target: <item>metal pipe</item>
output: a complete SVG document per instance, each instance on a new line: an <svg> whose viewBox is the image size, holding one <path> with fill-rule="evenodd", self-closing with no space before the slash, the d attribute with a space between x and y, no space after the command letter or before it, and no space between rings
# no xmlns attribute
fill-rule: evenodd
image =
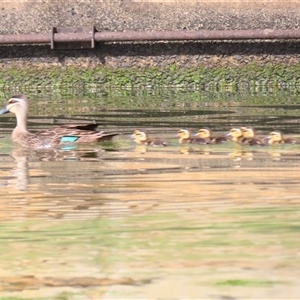
<svg viewBox="0 0 300 300"><path fill-rule="evenodd" d="M137 31L119 32L95 32L95 41L99 42L126 41L147 41L172 40L176 41L183 40L227 40L250 39L300 39L300 29L286 30L275 30L265 29L263 30L210 30L188 31L155 31L151 32L149 31L141 32Z"/></svg>
<svg viewBox="0 0 300 300"><path fill-rule="evenodd" d="M7 35L0 35L0 44L37 44L50 43L51 39L51 35L49 34L11 34Z"/></svg>
<svg viewBox="0 0 300 300"><path fill-rule="evenodd" d="M221 30L177 31L138 31L116 32L94 32L94 40L97 42L102 42L155 41L167 41L210 40L236 40L259 39L266 39L270 40L275 39L300 39L300 29L288 29L286 30L272 29L254 30ZM51 43L52 34L18 34L0 35L0 44L40 44ZM58 43L69 42L73 43L78 42L86 42L91 41L91 34L83 32L84 33L68 33L61 32L53 34L53 42Z"/></svg>

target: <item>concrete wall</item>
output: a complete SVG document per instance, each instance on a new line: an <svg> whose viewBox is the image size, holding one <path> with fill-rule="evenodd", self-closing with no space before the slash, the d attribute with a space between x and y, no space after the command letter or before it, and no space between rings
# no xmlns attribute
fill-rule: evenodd
<svg viewBox="0 0 300 300"><path fill-rule="evenodd" d="M95 25L98 31L155 30L246 29L293 29L300 28L300 1L266 1L251 0L247 1L237 0L209 0L205 1L195 0L186 1L164 0L157 1L150 0L19 0L15 1L0 2L0 34L35 33L50 33L52 26L80 26ZM132 67L165 66L171 64L176 64L181 66L214 65L239 65L255 62L261 63L276 62L291 64L298 63L299 59L300 47L297 41L289 42L248 42L244 43L236 42L232 43L220 42L186 43L113 44L99 45L93 50L64 51L60 50L52 50L47 46L0 46L0 63L1 67L22 64L22 66L36 65L40 66L49 65L79 65L88 66L101 65L109 67Z"/></svg>
<svg viewBox="0 0 300 300"><path fill-rule="evenodd" d="M131 30L154 30L231 29L276 28L280 29L293 28L300 28L299 16L300 12L300 1L264 1L252 0L248 1L236 0L209 0L205 1L195 0L189 1L161 0L157 3L149 0L44 0L17 0L19 1L0 2L0 34L13 33L50 32L51 26L78 26L95 25L98 30L118 31Z"/></svg>

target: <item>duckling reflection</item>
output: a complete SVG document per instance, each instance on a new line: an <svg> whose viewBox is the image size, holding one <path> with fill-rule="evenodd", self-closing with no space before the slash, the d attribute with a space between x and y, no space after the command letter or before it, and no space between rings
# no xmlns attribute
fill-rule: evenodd
<svg viewBox="0 0 300 300"><path fill-rule="evenodd" d="M278 151L278 149L274 149L273 147L270 147L268 152L272 161L280 161L281 159L281 155L282 157L281 151Z"/></svg>
<svg viewBox="0 0 300 300"><path fill-rule="evenodd" d="M190 144L183 144L181 145L180 146L179 153L182 154L197 154L195 153L202 155L210 155L211 153L210 149L206 148L210 146L206 145L204 145L199 149L193 149L188 145Z"/></svg>
<svg viewBox="0 0 300 300"><path fill-rule="evenodd" d="M138 154L143 154L147 152L147 145L143 144L141 145L137 145L135 148L135 152L140 153Z"/></svg>
<svg viewBox="0 0 300 300"><path fill-rule="evenodd" d="M230 154L230 155L232 158L232 160L237 162L242 160L244 159L248 161L252 161L254 157L254 153L250 151L246 151L239 149L237 149Z"/></svg>
<svg viewBox="0 0 300 300"><path fill-rule="evenodd" d="M270 145L287 144L297 144L299 143L296 139L292 138L284 138L283 134L281 131L277 130L273 131L272 131L267 138L268 140L268 144Z"/></svg>
<svg viewBox="0 0 300 300"><path fill-rule="evenodd" d="M198 130L197 136L204 139L210 144L218 144L223 143L231 140L230 139L228 136L217 136L212 134L212 130L210 128L206 127Z"/></svg>

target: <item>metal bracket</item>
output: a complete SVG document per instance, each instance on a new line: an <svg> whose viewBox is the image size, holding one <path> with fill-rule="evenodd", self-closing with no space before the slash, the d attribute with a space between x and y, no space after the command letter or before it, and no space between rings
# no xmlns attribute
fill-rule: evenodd
<svg viewBox="0 0 300 300"><path fill-rule="evenodd" d="M95 34L96 30L94 26L85 26L83 27L52 27L51 34L51 49L91 49L95 48ZM59 36L64 36L60 38Z"/></svg>

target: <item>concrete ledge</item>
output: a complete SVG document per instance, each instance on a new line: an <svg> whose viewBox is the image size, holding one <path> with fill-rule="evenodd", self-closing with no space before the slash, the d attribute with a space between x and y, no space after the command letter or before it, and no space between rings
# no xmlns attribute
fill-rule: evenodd
<svg viewBox="0 0 300 300"><path fill-rule="evenodd" d="M22 0L1 3L0 34L37 33L50 33L53 26L86 26L95 25L98 31L195 30L207 29L212 30L241 29L299 29L300 1L269 2L263 1L259 3L252 1L244 2L208 3L182 2L162 3L138 2L115 0L110 1L88 0L47 0L39 1ZM274 42L226 42L164 43L98 44L95 50L50 50L50 46L34 46L26 47L20 46L0 48L0 65L4 68L11 66L18 68L31 65L40 67L57 66L67 66L90 67L101 66L107 68L132 68L165 67L171 65L187 67L208 66L237 66L252 63L262 65L270 63L290 65L296 65L299 61L300 46L298 41Z"/></svg>
<svg viewBox="0 0 300 300"><path fill-rule="evenodd" d="M197 3L193 2L159 3L124 2L120 0L105 1L89 0L63 1L59 0L22 1L1 2L0 34L50 32L52 26L84 26L95 25L98 31L153 30L167 30L232 29L285 29L300 28L299 18L300 12L300 2L289 1L279 2L243 2L227 3L213 2Z"/></svg>

